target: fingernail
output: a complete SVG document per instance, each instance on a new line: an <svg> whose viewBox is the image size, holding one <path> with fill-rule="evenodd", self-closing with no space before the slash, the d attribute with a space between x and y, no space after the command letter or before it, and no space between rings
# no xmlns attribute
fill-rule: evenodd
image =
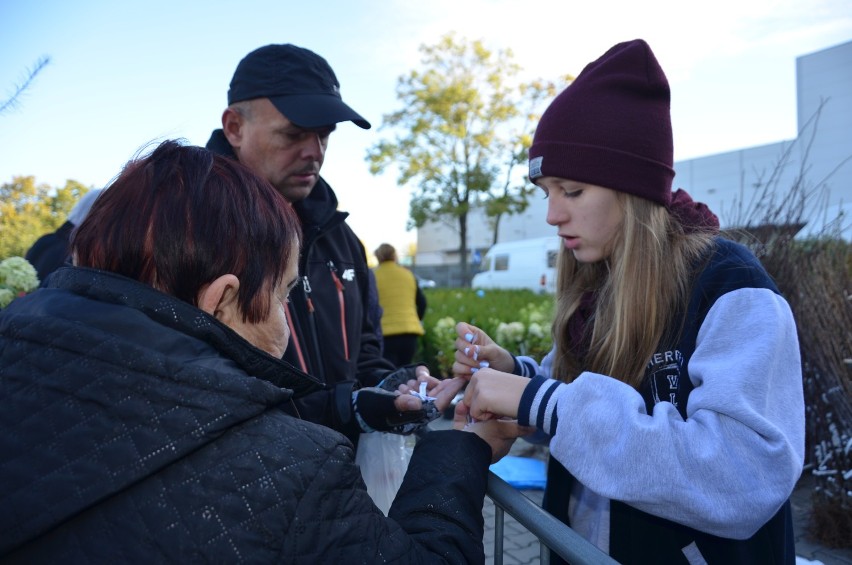
<svg viewBox="0 0 852 565"><path fill-rule="evenodd" d="M474 334L470 333L466 333L465 336L465 340L469 342L472 342L474 337Z"/></svg>
<svg viewBox="0 0 852 565"><path fill-rule="evenodd" d="M469 355L470 348L469 347L465 347L464 352L464 353L466 356Z"/></svg>
<svg viewBox="0 0 852 565"><path fill-rule="evenodd" d="M470 369L471 373L475 373L480 369L476 368L472 368Z"/></svg>
<svg viewBox="0 0 852 565"><path fill-rule="evenodd" d="M478 360L479 350L480 352L479 346L475 346L474 349L474 353L473 358L474 360Z"/></svg>
<svg viewBox="0 0 852 565"><path fill-rule="evenodd" d="M486 368L490 367L490 363L487 361L483 361L479 363L479 364L481 368Z"/></svg>

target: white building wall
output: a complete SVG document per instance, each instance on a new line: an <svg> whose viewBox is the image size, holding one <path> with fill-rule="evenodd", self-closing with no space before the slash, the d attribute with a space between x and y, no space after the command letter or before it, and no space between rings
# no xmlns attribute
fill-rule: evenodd
<svg viewBox="0 0 852 565"><path fill-rule="evenodd" d="M418 239L416 264L422 266L452 264L458 263L459 231L457 222L432 222L417 230ZM546 203L542 194L534 193L528 208L524 213L505 217L501 220L498 241L510 241L555 235L554 228L545 223ZM493 242L493 229L482 210L476 209L468 213L468 250L472 255L477 249L482 257Z"/></svg>
<svg viewBox="0 0 852 565"><path fill-rule="evenodd" d="M813 140L808 161L810 178L821 180L827 178L825 183L829 192L827 218L835 218L842 210L846 216L844 236L852 240L852 41L822 51L797 58L797 76L798 120L801 138L809 139L813 133ZM815 129L807 130L805 126L824 100L823 110ZM807 144L801 143L800 151L808 151Z"/></svg>
<svg viewBox="0 0 852 565"><path fill-rule="evenodd" d="M825 190L819 191L825 201L810 201L820 206L809 210L811 226L804 231L811 231L844 212L845 237L852 240L852 41L796 59L798 132L798 138L745 149L676 162L673 188L684 188L696 200L706 203L719 217L723 227L738 227L750 220L754 223L753 205L761 199L768 184L776 201L786 196L796 179L804 170L806 190L812 190L824 184ZM438 265L458 262L459 237L457 224L432 223L418 230L417 265ZM547 201L534 193L524 214L502 218L498 241L508 241L553 235L555 229L545 223ZM468 216L468 249L485 251L491 244L493 231L482 212L474 209ZM813 119L824 100L824 104L817 123Z"/></svg>
<svg viewBox="0 0 852 565"><path fill-rule="evenodd" d="M760 200L767 184L779 187L789 187L793 181L794 172L798 167L798 154L794 155L793 141L786 141L742 150L676 162L673 188L683 188L696 200L707 204L718 216L723 227L741 226L748 223L749 210ZM782 154L790 153L785 166L781 167Z"/></svg>

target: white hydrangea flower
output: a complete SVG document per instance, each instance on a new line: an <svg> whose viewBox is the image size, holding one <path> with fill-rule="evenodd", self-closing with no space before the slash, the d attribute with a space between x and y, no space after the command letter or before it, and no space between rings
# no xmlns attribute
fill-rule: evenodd
<svg viewBox="0 0 852 565"><path fill-rule="evenodd" d="M436 322L435 327L435 331L440 334L449 331L455 331L456 321L451 317L443 317Z"/></svg>
<svg viewBox="0 0 852 565"><path fill-rule="evenodd" d="M516 322L504 323L499 323L496 333L498 343L515 343L515 344L523 342L526 329L522 322L514 321Z"/></svg>
<svg viewBox="0 0 852 565"><path fill-rule="evenodd" d="M15 294L10 290L6 288L0 288L0 309L2 309L9 305L15 298Z"/></svg>
<svg viewBox="0 0 852 565"><path fill-rule="evenodd" d="M544 330L540 323L536 322L531 322L528 327L527 331L528 335L533 338L540 339L544 337Z"/></svg>
<svg viewBox="0 0 852 565"><path fill-rule="evenodd" d="M25 259L17 256L12 256L0 262L0 283L16 292L30 292L38 287L39 282L35 268Z"/></svg>

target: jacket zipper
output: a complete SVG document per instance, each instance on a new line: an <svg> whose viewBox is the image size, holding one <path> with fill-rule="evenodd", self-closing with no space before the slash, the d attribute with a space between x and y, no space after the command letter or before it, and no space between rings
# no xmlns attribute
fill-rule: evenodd
<svg viewBox="0 0 852 565"><path fill-rule="evenodd" d="M289 300L285 307L285 313L288 325L291 331L290 334L290 338L295 349L300 366L303 372L309 372L304 356L298 336L293 323L293 317L290 306Z"/></svg>
<svg viewBox="0 0 852 565"><path fill-rule="evenodd" d="M319 350L321 342L318 335L315 316L315 311L311 297L311 287L307 275L302 275L302 286L307 308L307 315L309 328L313 342L316 346L312 360L317 373L321 376L322 380L327 381L326 377L322 357Z"/></svg>
<svg viewBox="0 0 852 565"><path fill-rule="evenodd" d="M344 285L337 275L337 270L332 260L329 260L327 265L337 290L340 309L340 313L341 333L343 342L344 356L347 361L350 359L348 345L348 341L346 329L345 302L344 289Z"/></svg>

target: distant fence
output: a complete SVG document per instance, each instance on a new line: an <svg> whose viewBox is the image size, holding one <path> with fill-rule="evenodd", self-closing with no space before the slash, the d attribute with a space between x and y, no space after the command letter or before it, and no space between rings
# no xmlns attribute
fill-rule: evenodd
<svg viewBox="0 0 852 565"><path fill-rule="evenodd" d="M423 279L428 279L436 281L436 286L444 288L458 288L469 287L471 278L479 271L478 267L470 265L467 278L462 277L461 268L459 263L445 265L436 265L424 266L416 265L411 268L415 275Z"/></svg>
<svg viewBox="0 0 852 565"><path fill-rule="evenodd" d="M617 562L586 540L565 524L550 514L492 472L489 472L488 484L486 493L495 505L494 565L503 565L504 512L508 512L524 527L539 539L541 546L540 564L548 565L550 561L549 548L565 560L575 565L617 565Z"/></svg>

